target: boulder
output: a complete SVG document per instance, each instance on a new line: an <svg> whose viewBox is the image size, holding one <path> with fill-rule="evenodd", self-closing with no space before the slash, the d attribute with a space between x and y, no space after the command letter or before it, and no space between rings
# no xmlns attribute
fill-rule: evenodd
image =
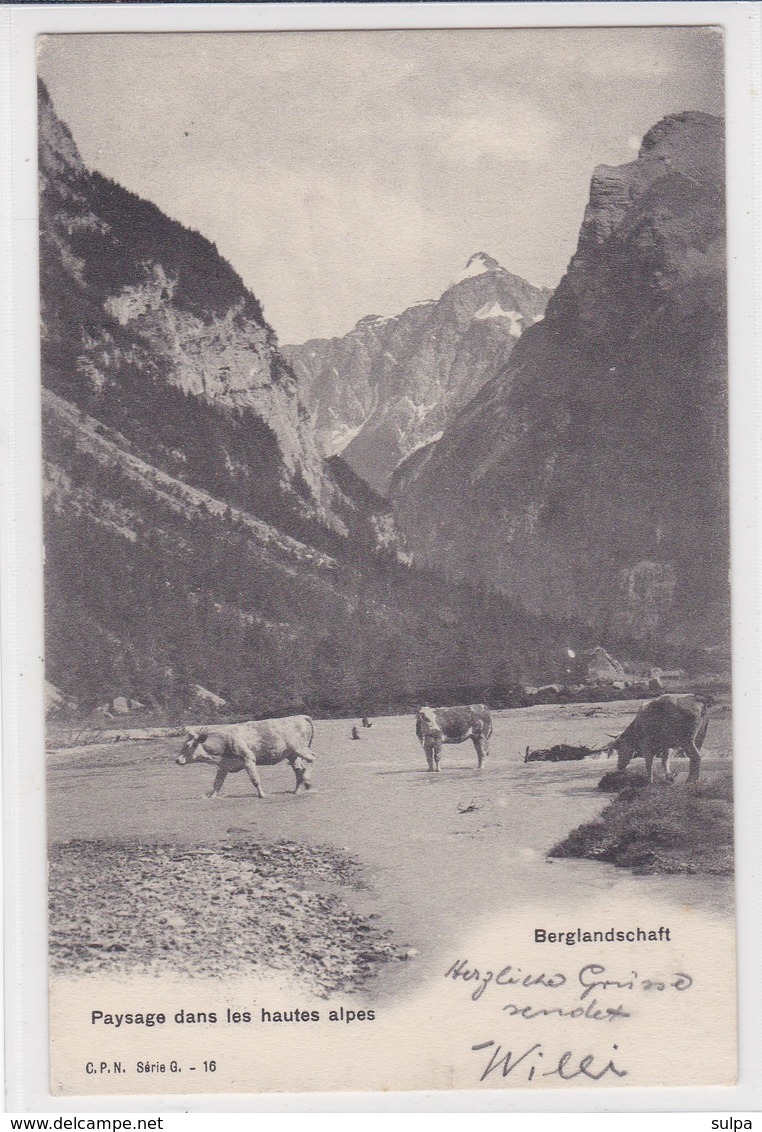
<svg viewBox="0 0 762 1132"><path fill-rule="evenodd" d="M225 706L227 702L225 699L200 685L194 684L191 688L194 698L198 703L217 708Z"/></svg>
<svg viewBox="0 0 762 1132"><path fill-rule="evenodd" d="M55 714L64 709L76 709L77 705L76 702L67 697L61 690L49 681L45 679L45 711L46 717Z"/></svg>
<svg viewBox="0 0 762 1132"><path fill-rule="evenodd" d="M611 657L602 646L598 646L586 653L587 665L586 679L589 684L605 683L624 684L626 676L624 669L620 662Z"/></svg>

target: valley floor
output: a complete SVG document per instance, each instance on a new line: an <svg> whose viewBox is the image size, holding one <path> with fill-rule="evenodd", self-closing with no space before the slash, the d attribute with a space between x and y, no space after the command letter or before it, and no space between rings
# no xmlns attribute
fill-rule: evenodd
<svg viewBox="0 0 762 1132"><path fill-rule="evenodd" d="M293 774L286 764L262 771L266 798L258 801L245 774L230 776L219 799L205 800L214 772L209 766L176 767L177 738L49 753L49 818L53 968L67 974L134 972L242 976L255 967L269 966L295 976L314 994L372 988L374 996L403 993L446 966L462 941L487 919L533 903L547 908L548 916L602 898L614 907L630 894L653 903L655 918L668 923L670 906L693 905L723 920L733 916L732 878L719 876L640 876L597 862L548 859L550 848L578 826L597 817L612 798L596 789L607 761L524 765L524 749L564 742L595 747L625 724L639 704L546 706L496 713L490 759L479 773L471 743L445 747L441 774L428 774L411 716L377 718L358 742L349 737L354 720L317 721L314 748L317 755L312 793L292 795ZM711 722L704 752L707 775L729 766L731 718L721 711ZM678 759L679 780L668 790L682 790L688 763Z"/></svg>

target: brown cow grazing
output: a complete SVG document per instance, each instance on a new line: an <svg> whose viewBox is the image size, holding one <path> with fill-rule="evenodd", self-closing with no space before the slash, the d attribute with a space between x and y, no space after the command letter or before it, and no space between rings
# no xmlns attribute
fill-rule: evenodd
<svg viewBox="0 0 762 1132"><path fill-rule="evenodd" d="M310 765L316 760L310 749L314 733L314 724L308 716L293 716L288 718L246 722L237 724L186 729L187 738L176 761L179 766L197 762L210 763L218 768L212 789L206 796L210 798L218 796L228 773L236 773L245 769L259 797L264 796L257 766L275 765L287 759L294 771L296 779L295 794L301 785L306 789L311 788Z"/></svg>
<svg viewBox="0 0 762 1132"><path fill-rule="evenodd" d="M484 704L438 708L422 707L416 714L416 734L425 752L429 770L439 772L442 746L446 743L460 743L470 738L476 748L479 769L489 753L488 741L492 731L492 720L490 711Z"/></svg>
<svg viewBox="0 0 762 1132"><path fill-rule="evenodd" d="M648 782L654 782L654 761L657 756L662 760L666 779L671 780L669 757L672 749L682 750L691 762L687 782L698 781L701 758L700 751L708 726L708 708L704 700L692 694L664 694L642 706L628 727L604 749L610 752L616 751L618 756L618 771L623 772L633 757L644 757Z"/></svg>

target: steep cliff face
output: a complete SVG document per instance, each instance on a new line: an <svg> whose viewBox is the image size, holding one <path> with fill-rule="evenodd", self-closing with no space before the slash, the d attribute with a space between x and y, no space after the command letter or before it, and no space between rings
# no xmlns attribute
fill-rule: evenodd
<svg viewBox="0 0 762 1132"><path fill-rule="evenodd" d="M284 346L284 351L298 377L301 395L314 414L317 442L327 456L340 452L355 471L380 492L386 491L397 462L442 433L453 416L507 360L521 332L541 318L550 294L509 273L487 254L473 254L466 267L439 299L421 302L393 317L367 316L343 339L311 340L300 346Z"/></svg>
<svg viewBox="0 0 762 1132"><path fill-rule="evenodd" d="M541 322L520 339L507 366L462 409L439 441L418 453L398 469L392 491L398 518L418 559L442 562L458 576L476 576L522 599L532 610L581 615L607 629L635 635L665 634L696 644L715 640L728 629L728 511L724 155L723 123L709 115L691 112L666 117L646 135L637 159L625 167L596 169L576 253Z"/></svg>
<svg viewBox="0 0 762 1132"><path fill-rule="evenodd" d="M265 322L259 303L207 240L163 215L158 208L84 167L67 128L56 116L44 87L40 87L42 330L45 385L89 411L95 409L129 436L147 438L154 428L153 456L172 461L172 445L155 443L175 412L174 433L183 433L182 411L177 418L176 404L195 400L216 410L218 423L237 421L244 440L248 431L254 446L266 451L268 490L277 490L285 507L340 529L335 488L326 472L298 395L295 378L276 347L273 332ZM165 413L159 403L167 386L187 396L168 400ZM230 467L230 475L245 476L245 469Z"/></svg>

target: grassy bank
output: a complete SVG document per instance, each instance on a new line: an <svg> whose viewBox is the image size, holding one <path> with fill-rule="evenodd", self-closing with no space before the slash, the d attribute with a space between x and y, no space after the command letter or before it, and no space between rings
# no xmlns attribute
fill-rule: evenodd
<svg viewBox="0 0 762 1132"><path fill-rule="evenodd" d="M642 873L665 872L732 874L733 870L733 792L732 771L723 770L695 784L667 784L661 781L648 785L642 772L628 772L624 777L625 783L615 798L598 819L577 828L551 850L551 857L601 860Z"/></svg>

